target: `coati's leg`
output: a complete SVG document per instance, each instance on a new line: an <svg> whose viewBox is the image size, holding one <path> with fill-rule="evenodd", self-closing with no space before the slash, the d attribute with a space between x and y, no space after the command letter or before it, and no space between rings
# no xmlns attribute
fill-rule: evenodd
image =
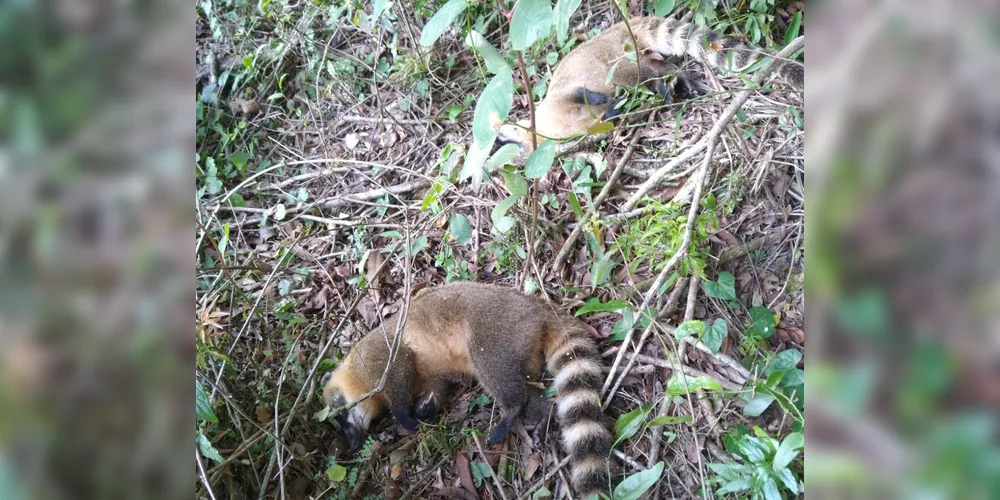
<svg viewBox="0 0 1000 500"><path fill-rule="evenodd" d="M505 355L498 355L485 347L472 346L472 360L478 374L480 382L501 408L502 416L500 420L488 436L488 444L492 446L503 441L509 433L514 423L523 409L525 402L525 387L524 364L523 360L512 359L509 353Z"/></svg>
<svg viewBox="0 0 1000 500"><path fill-rule="evenodd" d="M426 393L417 403L415 410L415 415L418 420L425 421L431 419L437 414L441 407L442 403L450 391L451 384L448 380L437 378L425 384Z"/></svg>
<svg viewBox="0 0 1000 500"><path fill-rule="evenodd" d="M389 369L389 373L382 392L396 421L403 427L410 431L416 430L417 423L410 414L410 407L413 396L413 381L415 377L415 369L412 351L404 346L400 346L395 361Z"/></svg>

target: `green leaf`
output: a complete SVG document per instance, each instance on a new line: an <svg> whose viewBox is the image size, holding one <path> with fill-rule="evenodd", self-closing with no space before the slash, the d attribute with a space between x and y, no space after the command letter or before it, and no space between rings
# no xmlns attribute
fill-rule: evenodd
<svg viewBox="0 0 1000 500"><path fill-rule="evenodd" d="M802 353L796 349L789 349L777 354L765 370L763 374L768 375L777 371L789 370L790 369L795 368L802 358Z"/></svg>
<svg viewBox="0 0 1000 500"><path fill-rule="evenodd" d="M214 413L207 393L200 381L196 380L196 420L205 421L213 423L218 423L218 419Z"/></svg>
<svg viewBox="0 0 1000 500"><path fill-rule="evenodd" d="M389 0L375 0L373 7L373 12L371 20L372 25L376 23L381 14L388 10L388 8L392 5Z"/></svg>
<svg viewBox="0 0 1000 500"><path fill-rule="evenodd" d="M587 129L586 133L589 135L594 135L605 134L611 132L614 128L614 124L609 121L602 121L593 125Z"/></svg>
<svg viewBox="0 0 1000 500"><path fill-rule="evenodd" d="M636 434L642 427L648 414L652 411L652 405L644 405L618 417L615 427L616 440L613 447L621 442L630 438Z"/></svg>
<svg viewBox="0 0 1000 500"><path fill-rule="evenodd" d="M498 232L502 234L506 233L513 228L516 223L516 219L509 217L505 216L494 222L496 223L494 225Z"/></svg>
<svg viewBox="0 0 1000 500"><path fill-rule="evenodd" d="M223 185L221 181L214 177L208 177L205 182L209 193L213 195L218 194L222 189Z"/></svg>
<svg viewBox="0 0 1000 500"><path fill-rule="evenodd" d="M438 200L439 196L444 190L444 185L442 181L438 180L430 187L425 195L421 205L421 211L426 211Z"/></svg>
<svg viewBox="0 0 1000 500"><path fill-rule="evenodd" d="M612 329L611 335L608 339L612 342L620 342L624 340L630 330L634 327L635 321L635 316L632 309L624 309L622 312L622 319L615 323Z"/></svg>
<svg viewBox="0 0 1000 500"><path fill-rule="evenodd" d="M224 460L218 451L212 444L208 438L204 435L200 429L199 430L197 436L197 443L202 455L221 464Z"/></svg>
<svg viewBox="0 0 1000 500"><path fill-rule="evenodd" d="M470 220L462 214L454 214L451 219L449 225L449 230L454 238L456 243L460 245L466 245L471 241L472 235Z"/></svg>
<svg viewBox="0 0 1000 500"><path fill-rule="evenodd" d="M467 7L466 0L450 0L427 22L421 34L420 40L420 44L424 46L431 46L446 31L449 26Z"/></svg>
<svg viewBox="0 0 1000 500"><path fill-rule="evenodd" d="M583 219L585 215L583 211L579 200L575 193L571 192L568 194L568 198L570 205L571 209L578 219Z"/></svg>
<svg viewBox="0 0 1000 500"><path fill-rule="evenodd" d="M778 489L776 481L772 478L769 477L765 482L763 490L764 500L782 500L781 494Z"/></svg>
<svg viewBox="0 0 1000 500"><path fill-rule="evenodd" d="M794 494L798 494L798 483L796 479L790 470L786 468L777 471L777 475L787 489Z"/></svg>
<svg viewBox="0 0 1000 500"><path fill-rule="evenodd" d="M786 436L779 446L774 456L773 467L776 470L786 468L797 455L804 445L804 438L803 434L799 432L795 432Z"/></svg>
<svg viewBox="0 0 1000 500"><path fill-rule="evenodd" d="M722 318L717 318L712 324L707 327L704 335L702 341L711 351L713 353L718 353L721 346L728 333L728 326L726 321Z"/></svg>
<svg viewBox="0 0 1000 500"><path fill-rule="evenodd" d="M517 0L510 22L510 40L511 48L515 50L525 50L535 43L539 38L548 36L550 32L552 23L552 8L550 0Z"/></svg>
<svg viewBox="0 0 1000 500"><path fill-rule="evenodd" d="M679 340L689 336L701 337L705 331L705 323L699 320L690 320L684 322L676 328L674 333L676 338Z"/></svg>
<svg viewBox="0 0 1000 500"><path fill-rule="evenodd" d="M232 164L236 166L241 170L245 169L247 163L250 158L250 154L245 152L235 153L229 156L228 159Z"/></svg>
<svg viewBox="0 0 1000 500"><path fill-rule="evenodd" d="M504 216L508 211L517 201L518 197L513 195L507 197L496 205L491 212L491 218L494 224L497 224L498 220Z"/></svg>
<svg viewBox="0 0 1000 500"><path fill-rule="evenodd" d="M592 265L590 275L592 288L604 285L613 267L612 256L610 252L600 256Z"/></svg>
<svg viewBox="0 0 1000 500"><path fill-rule="evenodd" d="M746 456L749 461L755 463L763 463L766 457L764 445L757 439L750 437L745 437L739 444L739 449L742 454Z"/></svg>
<svg viewBox="0 0 1000 500"><path fill-rule="evenodd" d="M543 485L533 492L532 497L533 499L546 498L553 496L550 490L549 490Z"/></svg>
<svg viewBox="0 0 1000 500"><path fill-rule="evenodd" d="M784 44L787 45L791 43L799 34L802 18L802 11L798 11L792 18L786 31L784 39Z"/></svg>
<svg viewBox="0 0 1000 500"><path fill-rule="evenodd" d="M326 472L327 477L333 482L338 483L342 482L345 478L347 473L347 469L343 466L338 464L334 464L327 469Z"/></svg>
<svg viewBox="0 0 1000 500"><path fill-rule="evenodd" d="M718 496L722 496L728 493L734 493L747 490L751 487L750 481L746 479L734 479L736 480L729 481L716 492Z"/></svg>
<svg viewBox="0 0 1000 500"><path fill-rule="evenodd" d="M722 300L736 300L735 287L735 278L730 272L721 272L717 281L713 282L707 280L703 282L703 288L706 294L710 297Z"/></svg>
<svg viewBox="0 0 1000 500"><path fill-rule="evenodd" d="M553 164L555 156L555 143L551 140L545 140L539 146L528 158L524 169L526 178L531 179L535 179L543 177L549 171Z"/></svg>
<svg viewBox="0 0 1000 500"><path fill-rule="evenodd" d="M672 425L684 423L689 423L693 422L693 417L689 415L674 416L664 415L655 418L648 422L647 427L652 427L666 425Z"/></svg>
<svg viewBox="0 0 1000 500"><path fill-rule="evenodd" d="M497 74L507 71L511 71L507 61L480 33L471 29L465 40L466 45L474 49L483 57L488 71L493 74Z"/></svg>
<svg viewBox="0 0 1000 500"><path fill-rule="evenodd" d="M508 117L513 99L513 88L512 75L509 70L495 75L487 85L480 97L475 107L473 121L473 135L475 139L475 144L488 152L496 136L498 129Z"/></svg>
<svg viewBox="0 0 1000 500"><path fill-rule="evenodd" d="M568 37L569 26L569 22L572 16L581 4L581 0L557 0L554 12L557 42L559 46L564 45Z"/></svg>
<svg viewBox="0 0 1000 500"><path fill-rule="evenodd" d="M487 463L476 461L469 464L470 471L473 477L476 488L480 487L485 479L491 477L491 471L490 467Z"/></svg>
<svg viewBox="0 0 1000 500"><path fill-rule="evenodd" d="M750 330L752 333L762 338L770 338L775 332L775 323L773 314L768 308L760 306L755 306L749 311L753 324Z"/></svg>
<svg viewBox="0 0 1000 500"><path fill-rule="evenodd" d="M675 4L674 0L654 0L654 16L659 17L663 17L673 10Z"/></svg>
<svg viewBox="0 0 1000 500"><path fill-rule="evenodd" d="M332 410L331 405L327 404L320 410L313 415L313 419L322 422L326 421L329 415Z"/></svg>
<svg viewBox="0 0 1000 500"><path fill-rule="evenodd" d="M525 196L528 192L528 185L524 177L516 173L505 170L500 173L504 179L504 183L511 195L516 196Z"/></svg>
<svg viewBox="0 0 1000 500"><path fill-rule="evenodd" d="M610 312L622 310L628 307L628 303L622 300L614 300L604 303L600 302L600 299L595 297L588 300L585 305L576 311L575 316L578 317L584 314L595 312Z"/></svg>
<svg viewBox="0 0 1000 500"><path fill-rule="evenodd" d="M660 461L652 468L630 475L615 487L613 496L615 500L635 500L639 498L657 482L662 474L664 467L664 462Z"/></svg>
<svg viewBox="0 0 1000 500"><path fill-rule="evenodd" d="M474 191L478 191L483 179L484 173L483 166L488 157L494 141L490 141L487 147L481 148L473 141L466 156L464 164L459 176L459 180L471 179L472 186Z"/></svg>
<svg viewBox="0 0 1000 500"><path fill-rule="evenodd" d="M723 390L719 382L711 378L705 376L695 377L680 373L675 373L668 382L667 391L668 395L683 395L700 390L721 391Z"/></svg>
<svg viewBox="0 0 1000 500"><path fill-rule="evenodd" d="M762 392L758 392L751 401L746 404L743 412L745 416L754 417L760 416L775 399L772 395Z"/></svg>
<svg viewBox="0 0 1000 500"><path fill-rule="evenodd" d="M509 143L498 149L489 159L486 163L486 169L492 171L501 166L509 163L520 154L520 149L517 144Z"/></svg>

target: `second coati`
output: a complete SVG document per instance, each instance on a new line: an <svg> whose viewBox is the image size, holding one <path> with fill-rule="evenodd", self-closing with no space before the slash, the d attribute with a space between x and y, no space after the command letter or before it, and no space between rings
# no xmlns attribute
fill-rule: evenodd
<svg viewBox="0 0 1000 500"><path fill-rule="evenodd" d="M615 87L634 86L638 82L652 83L658 92L668 97L671 90L680 90L680 94L695 94L704 92L703 86L684 72L678 72L668 88L661 79L676 71L677 65L670 59L687 56L706 64L711 68L737 72L744 70L769 54L696 25L692 20L691 11L681 16L635 18L629 22L639 54L637 65L632 35L624 22L613 25L594 38L584 42L573 50L558 63L549 82L547 95L535 108L537 139L538 145L547 138L559 140L586 132L590 127L604 120L613 119L619 112L616 108ZM529 120L522 120L515 124L503 124L498 131L497 145L517 143L525 155L533 150ZM789 61L781 64L778 70L780 78L798 88L803 88L804 72L801 64ZM613 67L614 71L609 82L608 76Z"/></svg>
<svg viewBox="0 0 1000 500"><path fill-rule="evenodd" d="M478 380L502 410L501 418L487 438L491 446L505 439L526 404L526 383L541 381L543 363L553 375L556 392L556 414L562 433L562 442L570 456L573 488L587 499L597 492L608 490L608 459L613 437L605 425L599 398L603 372L597 347L579 320L558 316L546 303L504 287L469 282L449 284L420 291L411 301L395 361L389 365L390 351L400 318L389 318L382 327L374 329L355 344L337 368L323 377L323 402L338 407L358 401L360 397L376 389L388 363L388 371L382 390L336 417L354 450L358 447L372 420L388 409L402 427L415 431L417 424L410 409L416 395L423 394L415 406L417 419L431 418L440 407L448 381L456 376L471 376Z"/></svg>

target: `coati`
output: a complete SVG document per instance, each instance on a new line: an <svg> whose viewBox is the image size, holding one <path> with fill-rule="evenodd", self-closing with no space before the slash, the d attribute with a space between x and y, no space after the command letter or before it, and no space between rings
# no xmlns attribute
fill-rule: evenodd
<svg viewBox="0 0 1000 500"><path fill-rule="evenodd" d="M337 417L352 449L357 449L372 420L388 409L400 425L411 431L418 426L409 409L415 395L423 394L414 408L417 419L428 419L438 412L448 381L457 376L471 376L478 380L502 410L501 418L489 435L488 444L503 442L526 404L526 383L539 382L544 362L553 375L556 392L556 415L562 431L562 442L570 456L573 488L588 499L595 492L608 490L608 458L612 437L603 420L599 398L602 376L599 352L580 321L561 317L542 301L499 286L467 282L425 289L411 299L395 362L390 365L382 390ZM377 387L387 365L399 318L394 316L359 340L336 369L324 376L323 402L337 407L354 402Z"/></svg>
<svg viewBox="0 0 1000 500"><path fill-rule="evenodd" d="M616 108L615 87L632 86L641 81L654 85L657 91L669 98L671 90L683 94L704 93L704 86L685 72L678 72L669 89L661 80L677 69L674 58L688 56L718 69L742 71L768 54L698 26L692 21L691 11L681 16L635 18L629 22L639 54L636 64L632 37L624 22L613 25L594 38L579 45L558 63L550 80L546 97L535 106L538 145L547 138L559 140L583 133L600 121L612 119L620 113ZM516 124L505 124L500 127L496 144L518 144L525 155L533 150L529 120L521 120ZM780 78L798 88L802 88L804 81L803 65L793 62L781 63L778 71ZM614 72L609 82L607 77L613 67Z"/></svg>

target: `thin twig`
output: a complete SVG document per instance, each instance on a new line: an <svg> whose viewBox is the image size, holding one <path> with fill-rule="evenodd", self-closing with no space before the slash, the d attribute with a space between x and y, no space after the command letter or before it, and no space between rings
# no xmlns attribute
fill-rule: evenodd
<svg viewBox="0 0 1000 500"><path fill-rule="evenodd" d="M199 471L199 475L209 496L212 500L216 500L216 498L207 477L201 457L201 454L196 447L196 460L198 467Z"/></svg>
<svg viewBox="0 0 1000 500"><path fill-rule="evenodd" d="M564 467L570 462L570 456L567 456L562 460L550 471L541 479L522 493L518 498L518 500L524 500L530 497L533 492L538 488L543 485L553 477Z"/></svg>
<svg viewBox="0 0 1000 500"><path fill-rule="evenodd" d="M532 180L532 219L531 223L526 230L528 231L527 246L527 251L525 267L519 279L519 290L523 290L526 278L529 276L534 254L533 247L537 225L539 205L538 200L538 178ZM532 152L537 151L536 116L534 101L531 90L531 86L523 56L522 51L518 50L516 53L523 83L525 87L528 99L531 138L532 144Z"/></svg>
<svg viewBox="0 0 1000 500"><path fill-rule="evenodd" d="M504 492L503 486L495 472L493 467L488 467L490 474L499 493L503 500L508 500ZM479 438L474 432L472 436L481 457L485 463L490 464L482 446Z"/></svg>

